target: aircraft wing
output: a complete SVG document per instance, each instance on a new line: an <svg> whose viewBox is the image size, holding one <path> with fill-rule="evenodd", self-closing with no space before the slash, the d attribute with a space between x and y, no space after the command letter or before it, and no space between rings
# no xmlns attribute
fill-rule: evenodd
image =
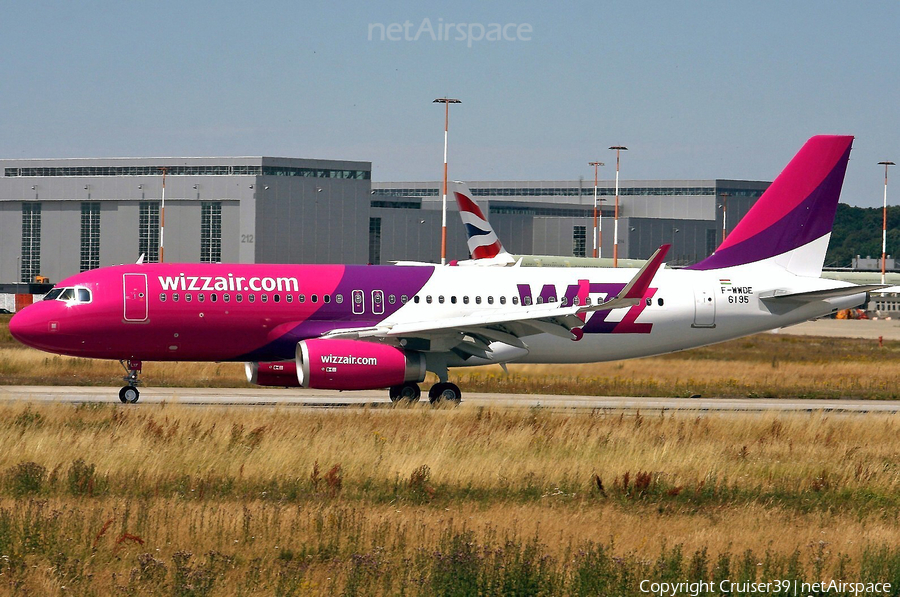
<svg viewBox="0 0 900 597"><path fill-rule="evenodd" d="M628 307L638 304L643 298L655 275L660 268L670 245L662 245L617 295L601 303L590 305L564 305L555 302L498 310L494 309L478 311L465 316L434 320L400 323L363 328L353 328L331 331L321 337L326 338L344 338L351 339L428 338L438 336L456 335L461 342L464 335L476 339L479 348L486 348L490 342L499 342L520 348L527 348L520 338L539 333L547 333L569 339L577 339L578 335L571 331L584 325L582 314Z"/></svg>

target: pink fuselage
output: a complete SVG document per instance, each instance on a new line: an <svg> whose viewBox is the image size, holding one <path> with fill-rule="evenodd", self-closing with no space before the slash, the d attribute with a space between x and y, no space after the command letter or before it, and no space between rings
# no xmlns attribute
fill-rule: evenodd
<svg viewBox="0 0 900 597"><path fill-rule="evenodd" d="M57 287L81 287L91 290L90 303L43 300L18 313L11 325L12 334L33 347L55 353L94 358L172 361L245 361L293 359L296 343L336 328L373 325L401 307L401 296L412 297L431 276L434 267L396 268L389 266L188 264L137 264L110 267L81 273L60 282ZM382 298L380 305L372 305L373 291ZM388 271L401 269L402 276L388 276ZM352 302L359 297L364 298L365 305Z"/></svg>

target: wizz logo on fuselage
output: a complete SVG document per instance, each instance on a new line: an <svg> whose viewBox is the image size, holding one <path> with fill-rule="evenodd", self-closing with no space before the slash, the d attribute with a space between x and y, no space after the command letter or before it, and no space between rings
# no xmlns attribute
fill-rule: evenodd
<svg viewBox="0 0 900 597"><path fill-rule="evenodd" d="M585 305L590 295L603 295L603 300L611 296L616 296L625 287L625 283L592 283L587 280L578 280L578 284L571 284L567 286L564 294L560 297L554 284L544 284L536 300L533 296L530 284L517 284L519 299L524 306L538 302L545 303L559 301L568 306L575 304ZM636 319L647 306L647 300L653 297L657 289L650 287L641 302L629 308L625 316L619 321L607 321L611 310L602 310L580 316L587 321L582 329L584 333L628 333L649 334L652 330L652 323L637 323Z"/></svg>

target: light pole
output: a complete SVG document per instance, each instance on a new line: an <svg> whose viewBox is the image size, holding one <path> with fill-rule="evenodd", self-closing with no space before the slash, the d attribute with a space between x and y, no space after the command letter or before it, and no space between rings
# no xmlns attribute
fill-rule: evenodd
<svg viewBox="0 0 900 597"><path fill-rule="evenodd" d="M727 232L727 198L732 195L723 191L719 196L722 198L723 220L722 239L722 243L724 243L726 238Z"/></svg>
<svg viewBox="0 0 900 597"><path fill-rule="evenodd" d="M445 106L445 123L444 146L444 160L443 181L442 204L442 225L441 248L441 266L446 264L447 219L447 197L448 175L447 157L448 149L449 108L449 104L460 104L461 100L443 97L433 100L433 103L443 103Z"/></svg>
<svg viewBox="0 0 900 597"><path fill-rule="evenodd" d="M158 169L162 171L162 191L160 215L159 263L164 263L164 233L165 211L165 180L167 171L167 167L161 167Z"/></svg>
<svg viewBox="0 0 900 597"><path fill-rule="evenodd" d="M620 153L622 150L626 150L629 148L622 146L610 146L609 150L616 150L616 168L615 191L614 234L613 261L613 266L617 268L618 248L618 229L619 207L619 175Z"/></svg>
<svg viewBox="0 0 900 597"><path fill-rule="evenodd" d="M681 231L677 227L673 226L672 227L672 262L677 263L675 256L676 251L675 250L675 245L676 235Z"/></svg>
<svg viewBox="0 0 900 597"><path fill-rule="evenodd" d="M895 165L895 163L891 161L882 161L877 163L885 166L884 185L883 208L883 222L882 245L881 272L881 283L884 284L886 275L886 242L887 204L887 193L888 171L889 166Z"/></svg>
<svg viewBox="0 0 900 597"><path fill-rule="evenodd" d="M594 166L595 173L594 180L593 209L593 258L599 258L602 253L601 241L602 239L602 213L600 214L598 223L598 167L606 165L600 161L589 162L589 165Z"/></svg>

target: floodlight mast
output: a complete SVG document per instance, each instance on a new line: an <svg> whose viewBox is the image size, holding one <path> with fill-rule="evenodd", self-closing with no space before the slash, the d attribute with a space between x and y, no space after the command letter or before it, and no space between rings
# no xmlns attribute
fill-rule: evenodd
<svg viewBox="0 0 900 597"><path fill-rule="evenodd" d="M616 168L615 191L614 234L613 259L613 267L617 267L618 251L618 230L619 208L619 176L620 152L629 149L624 146L610 146L609 150L616 150Z"/></svg>
<svg viewBox="0 0 900 597"><path fill-rule="evenodd" d="M881 266L881 283L885 285L886 271L886 241L887 219L887 195L888 167L890 166L897 165L892 161L880 161L878 165L884 165L885 169L884 182L883 209L882 251Z"/></svg>
<svg viewBox="0 0 900 597"><path fill-rule="evenodd" d="M449 104L461 104L460 100L446 97L433 100L433 103L443 103L445 107L444 157L443 178L442 205L442 221L441 244L441 265L446 265L447 227L447 203L448 169L447 161L448 153L449 106Z"/></svg>
<svg viewBox="0 0 900 597"><path fill-rule="evenodd" d="M165 180L168 167L161 167L158 169L162 171L162 191L160 211L160 223L159 256L159 262L164 263L164 233L165 211Z"/></svg>
<svg viewBox="0 0 900 597"><path fill-rule="evenodd" d="M602 212L598 215L598 167L606 165L600 161L589 162L589 165L594 166L595 175L594 180L593 207L593 258L599 258L602 254L602 248L601 244L602 236Z"/></svg>
<svg viewBox="0 0 900 597"><path fill-rule="evenodd" d="M731 194L723 192L718 195L722 198L723 221L722 236L722 243L724 243L727 235L727 199Z"/></svg>

